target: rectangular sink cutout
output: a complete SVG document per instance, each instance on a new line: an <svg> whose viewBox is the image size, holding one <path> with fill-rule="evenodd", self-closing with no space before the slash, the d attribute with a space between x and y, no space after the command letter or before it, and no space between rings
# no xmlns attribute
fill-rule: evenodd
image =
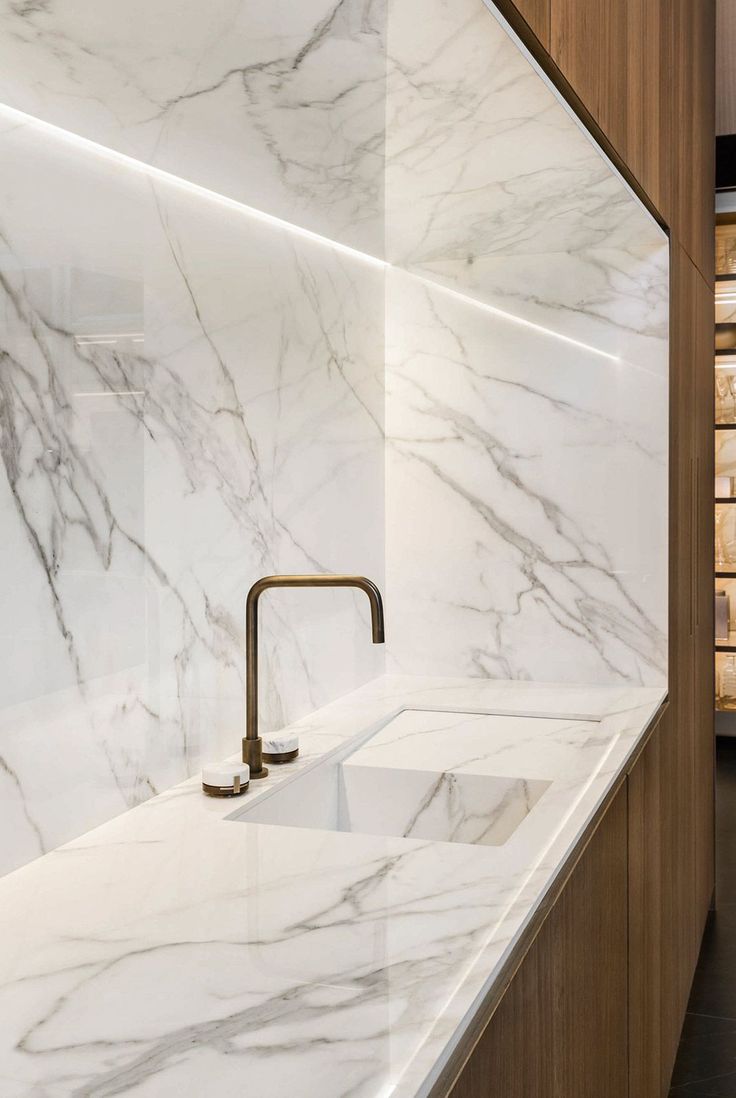
<svg viewBox="0 0 736 1098"><path fill-rule="evenodd" d="M489 846L502 846L527 817L552 781L509 774L494 756L506 753L510 741L531 733L530 725L569 725L570 721L554 718L405 710L368 738L324 760L232 818L244 822Z"/></svg>

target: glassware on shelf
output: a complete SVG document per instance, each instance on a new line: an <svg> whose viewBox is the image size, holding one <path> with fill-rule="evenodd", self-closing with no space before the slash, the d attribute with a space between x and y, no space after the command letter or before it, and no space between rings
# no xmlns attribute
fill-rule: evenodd
<svg viewBox="0 0 736 1098"><path fill-rule="evenodd" d="M733 406L730 400L730 389L728 377L724 372L720 370L716 372L716 422L720 423L727 422L729 417L728 404L731 403L730 415L733 416Z"/></svg>
<svg viewBox="0 0 736 1098"><path fill-rule="evenodd" d="M722 275L736 273L736 226L730 223L719 223L716 227L716 272Z"/></svg>
<svg viewBox="0 0 736 1098"><path fill-rule="evenodd" d="M725 514L722 508L716 507L715 514L715 558L716 570L724 570L730 562L727 556L727 548L725 538L724 522Z"/></svg>
<svg viewBox="0 0 736 1098"><path fill-rule="evenodd" d="M736 656L730 654L726 660L719 677L719 688L718 699L722 708L736 708Z"/></svg>
<svg viewBox="0 0 736 1098"><path fill-rule="evenodd" d="M726 375L727 379L730 397L730 406L726 416L726 422L734 422L736 419L736 373L729 373Z"/></svg>

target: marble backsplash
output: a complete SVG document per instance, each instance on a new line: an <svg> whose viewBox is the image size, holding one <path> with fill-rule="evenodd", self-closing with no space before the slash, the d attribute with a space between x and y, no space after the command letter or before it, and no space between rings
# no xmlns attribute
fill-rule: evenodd
<svg viewBox="0 0 736 1098"><path fill-rule="evenodd" d="M95 4L65 4L57 0L32 5L0 0L0 102L11 106L242 202L375 254L382 253L384 156L386 0L271 0L220 0L206 5L194 0L125 0L95 0Z"/></svg>
<svg viewBox="0 0 736 1098"><path fill-rule="evenodd" d="M99 4L86 12L58 3L19 5L0 0L0 292L3 322L0 410L3 623L0 627L0 852L0 871L11 869L196 771L202 760L236 751L243 724L243 600L251 581L271 571L356 571L386 586L389 667L403 671L568 681L662 684L666 674L668 242L482 0L397 0L256 4L249 0ZM263 721L278 728L381 672L384 652L371 645L364 598L341 592L279 592L263 600Z"/></svg>
<svg viewBox="0 0 736 1098"><path fill-rule="evenodd" d="M243 730L243 621L246 590L260 574L291 571L358 571L384 585L383 271L325 246L82 152L29 126L6 125L0 134L4 159L0 297L3 321L1 390L3 555L2 706L0 713L0 802L5 867L16 864L187 776L205 755L216 758L237 750ZM382 670L382 652L371 644L366 600L341 592L276 593L263 601L263 724L273 729L356 687Z"/></svg>
<svg viewBox="0 0 736 1098"><path fill-rule="evenodd" d="M419 0L389 6L389 76L386 169L386 240L392 266L387 277L387 580L391 668L407 673L474 674L538 680L662 684L667 667L668 240L511 38L476 0L433 5L434 19Z"/></svg>

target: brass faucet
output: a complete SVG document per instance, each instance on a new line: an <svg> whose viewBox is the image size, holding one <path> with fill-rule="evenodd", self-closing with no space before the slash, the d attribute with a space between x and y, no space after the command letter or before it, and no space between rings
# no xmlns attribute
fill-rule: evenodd
<svg viewBox="0 0 736 1098"><path fill-rule="evenodd" d="M255 779L265 777L269 771L263 764L262 741L258 734L258 604L261 594L269 588L344 587L356 588L365 592L370 602L372 637L373 644L385 643L383 604L380 591L372 581L363 576L345 575L317 574L313 575L280 575L264 577L255 582L248 593L246 604L246 734L242 742L242 760L250 766L250 777Z"/></svg>

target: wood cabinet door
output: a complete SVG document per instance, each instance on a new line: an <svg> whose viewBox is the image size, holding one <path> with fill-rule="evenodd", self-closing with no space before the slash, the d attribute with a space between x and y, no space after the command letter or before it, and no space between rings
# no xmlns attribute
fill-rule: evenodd
<svg viewBox="0 0 736 1098"><path fill-rule="evenodd" d="M451 1092L451 1098L624 1098L628 1091L627 862L627 794L625 786L617 795L597 827L574 868L559 897L546 918Z"/></svg>

